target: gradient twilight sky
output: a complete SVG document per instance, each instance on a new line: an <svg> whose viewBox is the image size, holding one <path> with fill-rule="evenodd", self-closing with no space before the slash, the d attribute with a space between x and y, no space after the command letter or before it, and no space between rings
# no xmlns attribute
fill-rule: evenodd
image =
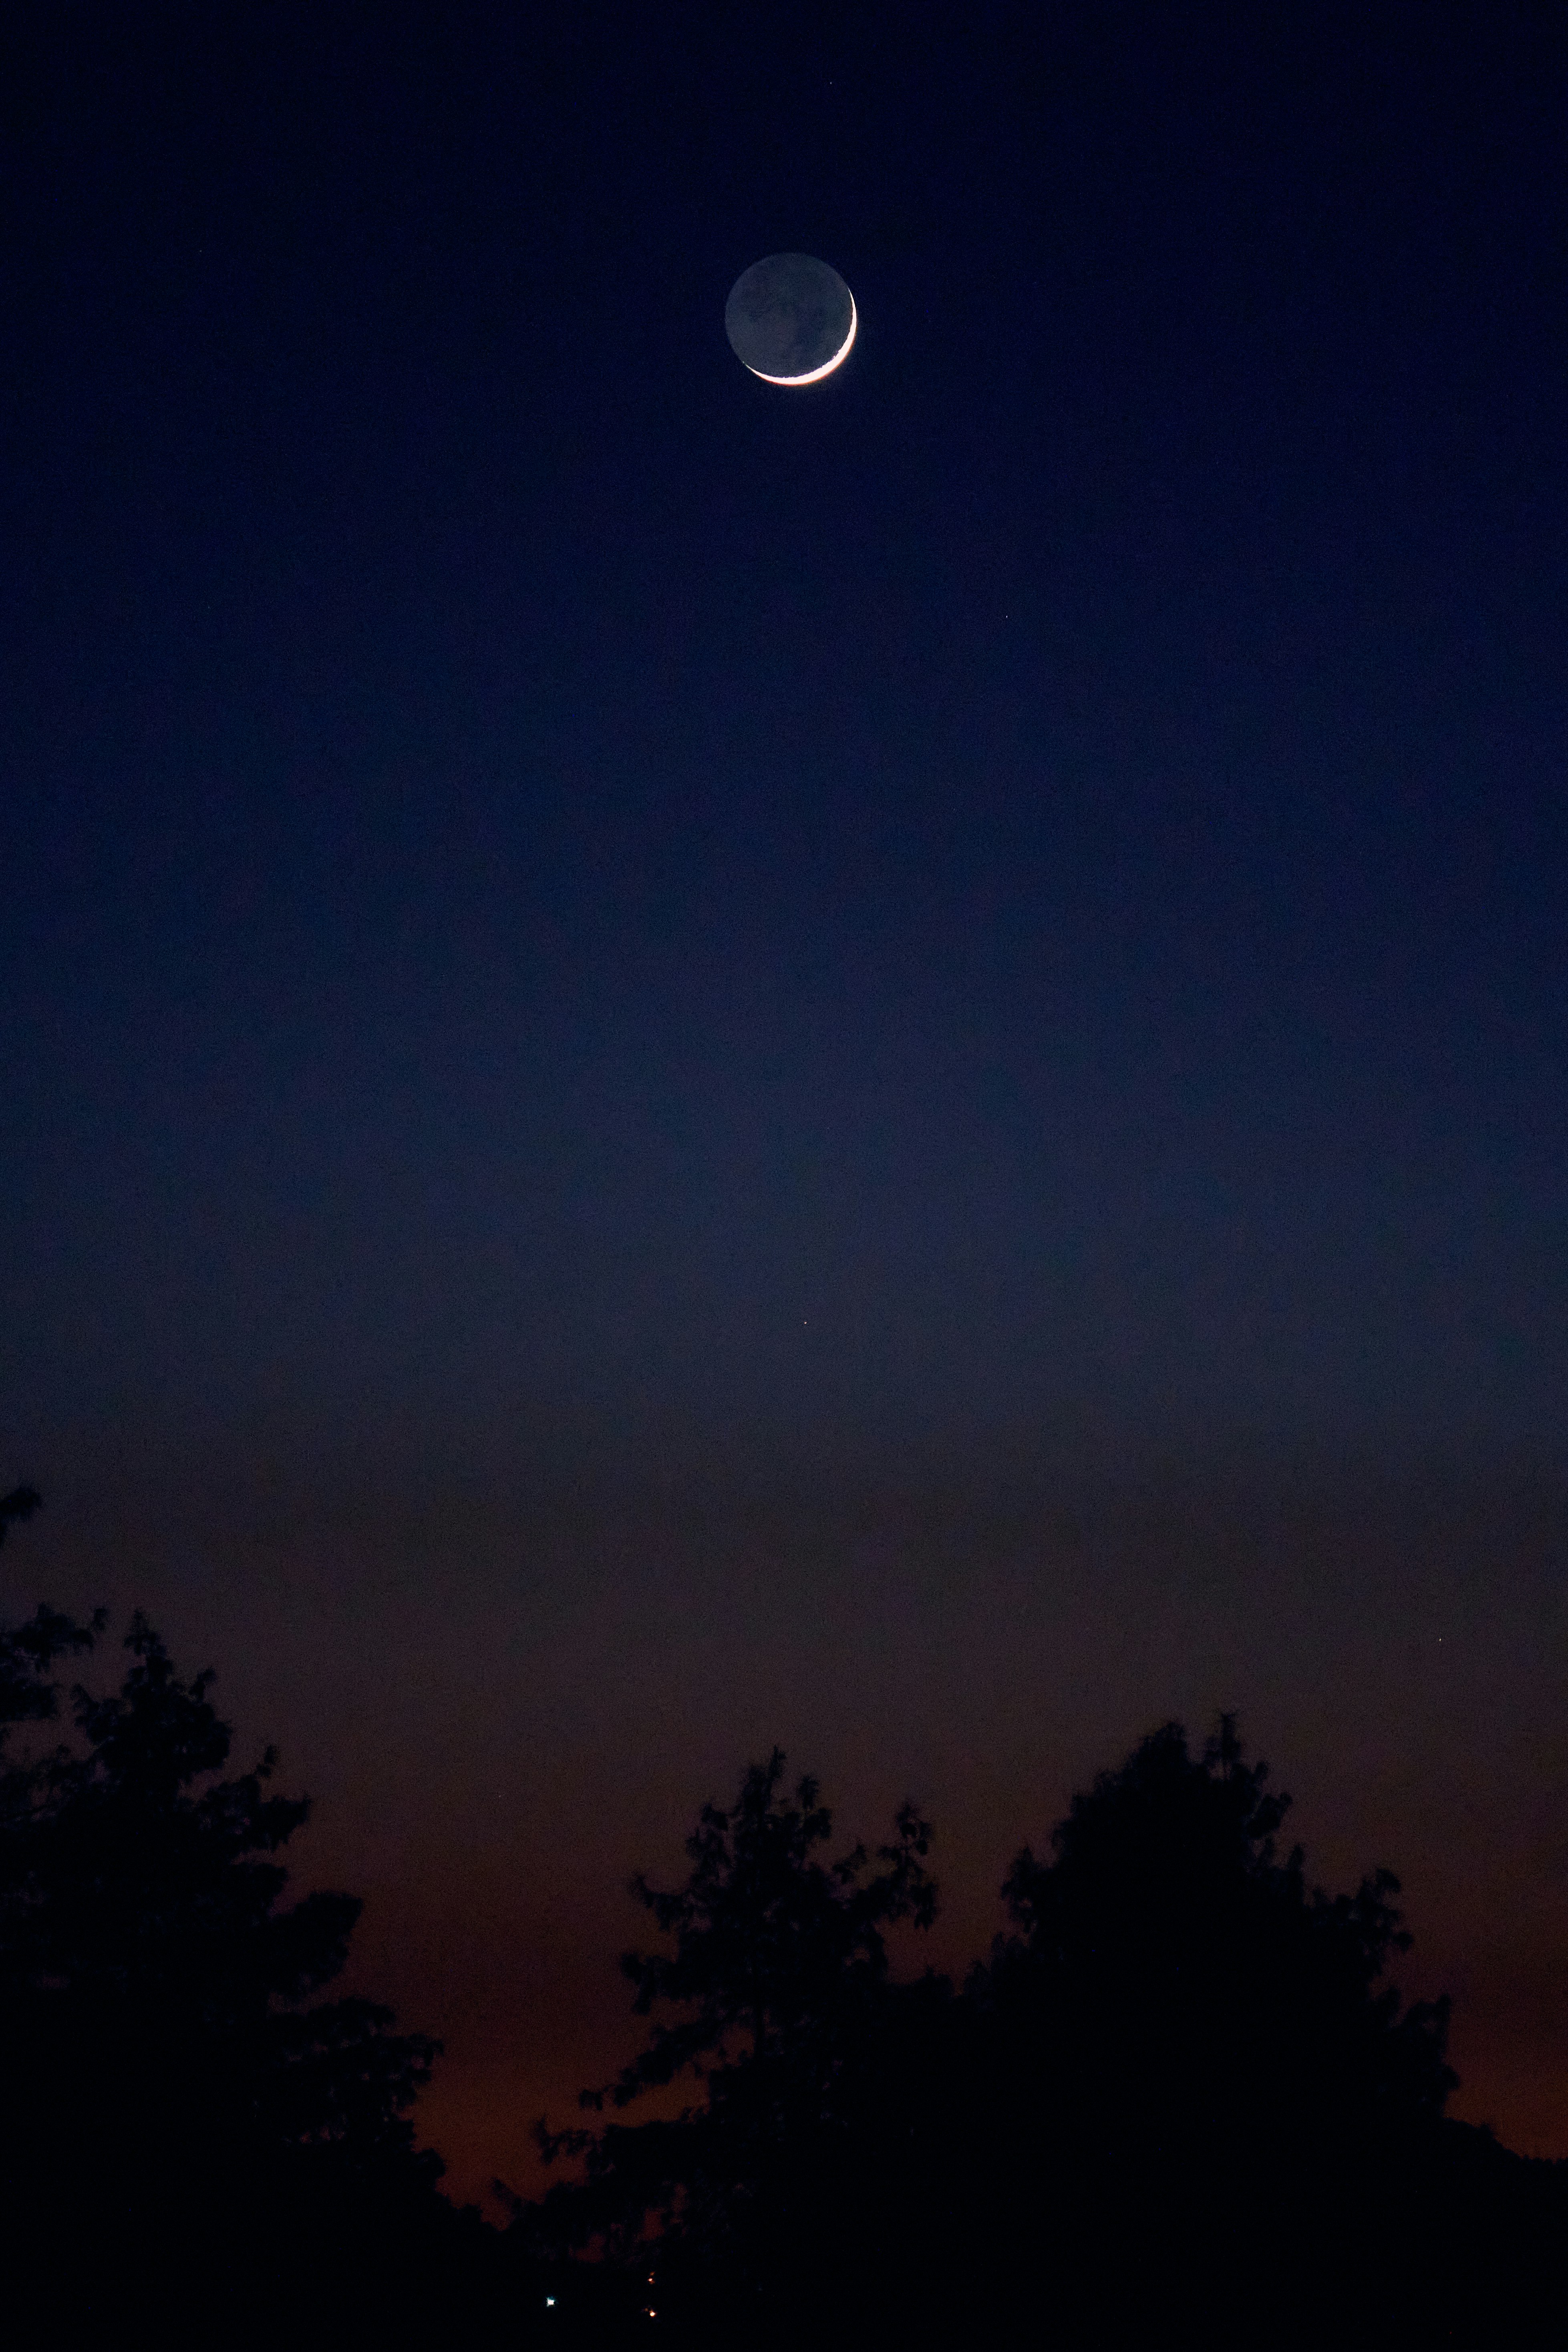
<svg viewBox="0 0 1568 2352"><path fill-rule="evenodd" d="M626 1874L675 1872L689 1817L777 1738L868 1835L908 1790L937 1818L947 1966L984 1948L1010 1854L1157 1721L1231 1707L1298 1801L1291 1825L1336 1884L1383 1860L1405 1877L1418 1990L1454 1989L1460 2108L1532 2152L1568 2154L1568 18L1543 5L970 6L940 26L889 8L137 7L16 1L0 33L6 360L0 384L3 1222L0 1484L28 1476L48 1502L0 1562L4 1607L141 1601L318 1808L300 1867L368 1894L357 1974L449 2047L424 2114L460 2193L532 2177L527 2126L626 2056ZM721 328L733 278L774 249L820 253L853 287L861 328L843 370L795 394L747 377Z"/></svg>

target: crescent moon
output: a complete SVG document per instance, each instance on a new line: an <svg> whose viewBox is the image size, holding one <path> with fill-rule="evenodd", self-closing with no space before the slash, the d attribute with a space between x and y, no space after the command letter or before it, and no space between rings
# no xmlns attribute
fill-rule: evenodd
<svg viewBox="0 0 1568 2352"><path fill-rule="evenodd" d="M799 386L819 382L834 372L847 358L855 340L858 327L858 313L851 290L850 295L850 320L848 331L842 345L824 364L806 373L795 375L771 375L759 369L750 368L750 372L762 380L776 385Z"/></svg>

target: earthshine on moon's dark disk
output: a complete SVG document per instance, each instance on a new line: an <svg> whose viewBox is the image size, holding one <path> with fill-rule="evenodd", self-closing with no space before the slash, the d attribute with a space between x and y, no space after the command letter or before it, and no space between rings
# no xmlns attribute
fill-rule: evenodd
<svg viewBox="0 0 1568 2352"><path fill-rule="evenodd" d="M731 289L726 305L725 326L730 343L745 367L766 382L799 386L822 380L841 363L854 341L858 322L854 299L845 281L827 264L805 254L783 253L762 259L743 272Z"/></svg>

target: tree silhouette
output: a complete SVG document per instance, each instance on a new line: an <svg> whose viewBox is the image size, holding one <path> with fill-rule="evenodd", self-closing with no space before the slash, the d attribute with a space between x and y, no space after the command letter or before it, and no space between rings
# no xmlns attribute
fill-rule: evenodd
<svg viewBox="0 0 1568 2352"><path fill-rule="evenodd" d="M1246 1762L1233 1717L1225 1717L1199 1757L1191 1756L1182 1727L1168 1723L1074 1801L1045 1861L1024 1848L1003 1887L1013 1925L967 1988L988 2086L977 2136L986 2156L973 2186L971 2242L985 2246L1009 2315L1017 2313L1030 2272L1054 2277L1058 2321L1068 2341L1157 2328L1170 2340L1193 2343L1267 2322L1273 2343L1489 2341L1479 2307L1458 2322L1480 2273L1457 2272L1445 2240L1461 2169L1508 2194L1462 2127L1444 2125L1442 2108L1457 2080L1445 2059L1447 2001L1404 2003L1387 1972L1410 1944L1394 1905L1399 1881L1381 1869L1337 1897L1307 1885L1300 1846L1281 1856L1275 1841L1290 1800L1267 1792L1268 1767ZM1522 2240L1512 2250L1516 2283L1533 2259Z"/></svg>
<svg viewBox="0 0 1568 2352"><path fill-rule="evenodd" d="M13 2256L25 2245L32 2275L47 2283L50 2263L66 2264L100 2325L120 2316L128 2282L160 2251L194 2291L231 2303L230 2329L321 2296L356 2246L362 2264L393 2226L416 2238L451 2212L434 2193L440 2160L415 2151L408 2111L439 2047L421 2035L395 2033L391 2011L361 1998L318 1998L342 1970L361 1904L350 1895L315 1892L289 1904L279 1853L309 1817L309 1800L271 1793L271 1749L248 1772L225 1779L232 1736L209 1700L211 1671L183 1680L153 1629L137 1613L125 1640L131 1661L118 1691L98 1696L78 1683L68 1699L75 1737L21 1750L16 1735L58 1723L58 1661L90 1650L100 1632L42 1608L29 1623L0 1633L0 2022L6 2062L0 2100L0 2190Z"/></svg>
<svg viewBox="0 0 1568 2352"><path fill-rule="evenodd" d="M310 1800L269 1794L274 1751L239 1778L219 1779L233 1737L209 1703L210 1671L183 1682L156 1633L138 1612L125 1639L132 1662L118 1693L98 1697L78 1685L70 1700L81 1747L59 1749L39 1764L26 1838L26 1875L11 1926L8 1973L31 1995L34 2030L47 2042L96 2037L122 2054L142 2049L163 2099L183 2100L199 2077L204 2117L265 2145L335 2146L358 2161L412 2145L406 2113L437 2050L422 2037L391 2035L391 2014L360 2000L301 2007L341 1973L361 1903L347 1894L314 1893L284 1906L287 1869L274 1858L309 1818Z"/></svg>
<svg viewBox="0 0 1568 2352"><path fill-rule="evenodd" d="M1455 2078L1444 2056L1447 2003L1404 2002L1389 1971L1409 1946L1387 1870L1335 1896L1308 1885L1301 1851L1277 1842L1289 1802L1244 1753L1233 1717L1195 1754L1170 1723L1074 1799L1045 1857L1022 1850L1003 1887L1010 1924L956 1999L942 1980L890 1981L882 1931L892 1918L930 1919L926 1825L906 1811L893 1845L823 1864L830 1822L813 1781L782 1796L783 1757L750 1769L733 1807L703 1809L680 1887L634 1886L671 1944L623 1960L641 2015L661 2011L641 2056L588 2105L618 2106L689 2077L705 2095L677 2116L541 2137L584 2158L585 2174L519 2217L534 2242L603 2242L629 2260L692 2342L794 2345L816 2333L913 2351L963 2341L1094 2348L1259 2339L1293 2352L1330 2343L1361 2352L1561 2341L1568 2168L1530 2167L1442 2114Z"/></svg>
<svg viewBox="0 0 1568 2352"><path fill-rule="evenodd" d="M917 2352L962 2340L1079 2348L1263 2338L1280 2352L1558 2346L1567 2327L1568 2166L1531 2165L1447 2118L1447 2002L1405 2002L1391 1976L1409 1944L1386 1869L1334 1896L1308 1883L1301 1849L1279 1844L1288 1809L1226 1716L1198 1755L1169 1722L1073 1799L1045 1854L1023 1848L1002 1885L1008 1926L963 1986L891 1976L889 1931L933 1922L930 1824L906 1804L887 1843L834 1853L832 1815L809 1775L786 1787L782 1751L746 1770L732 1804L701 1809L678 1886L632 1883L662 1942L621 1958L647 2042L613 2083L582 2095L596 2123L539 2139L583 2163L500 2238L438 2197L439 2160L415 2148L410 2110L438 2047L366 1999L332 1997L361 1906L339 1892L289 1898L283 1853L309 1816L309 1800L274 1791L272 1750L236 1776L209 1671L184 1679L146 1619L132 1616L118 1687L65 1686L67 1662L93 1655L104 1630L44 1607L0 1638L0 2317L74 2341L155 2332L164 2346L422 2345L460 2334L610 2344L652 2304L677 2344L794 2346L811 2333ZM0 1532L37 1505L22 1488L0 1504ZM596 2246L612 2256L595 2279L567 2257Z"/></svg>
<svg viewBox="0 0 1568 2352"><path fill-rule="evenodd" d="M784 1755L775 1748L766 1763L751 1766L731 1807L704 1806L686 1849L692 1869L679 1888L657 1889L639 1874L631 1886L674 1948L623 1955L637 2015L654 2018L647 2047L609 2087L583 2094L586 2107L620 2106L688 2074L706 2095L674 2119L539 2136L547 2158L567 2151L586 2158L586 2184L552 2190L541 2219L570 2242L601 2236L624 2254L643 2244L650 2221L657 2230L659 2273L679 2305L746 2312L752 2328L777 2325L804 2277L818 2282L843 2213L842 2176L868 2119L872 2084L898 1992L889 1983L886 1930L900 1921L927 1928L936 1915L936 1889L925 1867L931 1828L908 1803L896 1813L892 1840L871 1853L860 1843L826 1861L833 1817L810 1775L784 1790Z"/></svg>
<svg viewBox="0 0 1568 2352"><path fill-rule="evenodd" d="M646 2017L660 2003L687 2011L676 2023L656 2022L648 2047L625 2072L610 2094L618 2106L689 2068L731 2074L742 2061L752 2074L776 2066L808 2095L823 2095L839 2057L833 2033L888 1977L884 1928L902 1919L928 1928L936 1916L936 1890L924 1867L931 1831L908 1802L896 1814L894 1842L877 1850L877 1871L863 1843L827 1864L814 1857L831 1836L832 1817L814 1777L801 1778L791 1801L779 1795L785 1759L775 1748L767 1764L750 1767L731 1810L705 1805L686 1850L694 1866L683 1886L661 1892L637 1874L632 1889L676 1946L672 1954L627 1952L620 1966L636 1989L634 2013Z"/></svg>
<svg viewBox="0 0 1568 2352"><path fill-rule="evenodd" d="M0 1543L4 1543L9 1525L28 1519L41 1507L41 1497L36 1490L26 1485L20 1485L0 1496Z"/></svg>
<svg viewBox="0 0 1568 2352"><path fill-rule="evenodd" d="M1179 2130L1186 2141L1209 2122L1225 2135L1268 2116L1299 2133L1312 2116L1331 2116L1360 2129L1420 2126L1437 2116L1457 2079L1444 2063L1447 2001L1404 2008L1386 1975L1392 1958L1410 1947L1393 1903L1400 1884L1386 1869L1364 1878L1354 1895L1329 1896L1306 1885L1300 1847L1279 1858L1275 1838L1291 1801L1267 1793L1268 1765L1246 1763L1233 1717L1224 1717L1200 1759L1190 1758L1183 1727L1173 1723L1143 1740L1118 1773L1102 1773L1055 1832L1049 1864L1023 1849L1002 1889L1015 1927L994 1952L987 1990L1007 2007L1026 2010L1057 2042L1052 2062L1082 2082L1091 2078L1107 2132L1124 2129L1118 2110L1131 2099L1146 2131Z"/></svg>

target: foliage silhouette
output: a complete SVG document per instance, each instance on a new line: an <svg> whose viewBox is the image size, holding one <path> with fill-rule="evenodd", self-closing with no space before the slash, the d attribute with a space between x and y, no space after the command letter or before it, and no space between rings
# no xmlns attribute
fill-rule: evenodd
<svg viewBox="0 0 1568 2352"><path fill-rule="evenodd" d="M1293 2341L1383 2304L1388 2324L1401 2297L1361 2228L1364 2199L1382 2196L1419 2160L1456 2079L1443 2059L1447 2004L1404 2006L1385 1970L1409 1943L1392 1904L1398 1882L1381 1870L1338 1899L1307 1888L1300 1847L1280 1858L1275 1839L1290 1801L1267 1792L1267 1766L1246 1763L1233 1718L1224 1717L1200 1757L1190 1756L1182 1727L1169 1723L1074 1800L1044 1862L1025 1847L1003 1886L1013 1926L965 1988L986 2086L977 2135L985 2158L970 2179L971 2237L992 2247L994 2273L1023 2258L1057 2277L1061 2324L1086 2338L1096 2326L1182 2333L1249 2325L1267 2308L1277 2341ZM1279 2241L1285 2231L1314 2245L1310 2278L1281 2276Z"/></svg>
<svg viewBox="0 0 1568 2352"><path fill-rule="evenodd" d="M1008 1926L958 1992L942 1977L894 1978L889 1933L934 1921L930 1824L906 1804L884 1845L833 1853L833 1816L809 1775L786 1788L782 1751L747 1770L732 1804L701 1809L679 1886L632 1882L663 1943L621 1958L647 2042L614 2082L583 2095L595 2123L539 2139L581 2166L500 2234L439 2196L439 2160L415 2148L410 2111L438 2050L370 2000L333 1996L361 1906L343 1893L289 1898L283 1853L309 1816L309 1800L274 1791L272 1751L236 1776L207 1672L183 1679L148 1621L133 1616L118 1687L65 1686L68 1662L92 1656L105 1629L44 1608L0 1633L0 2311L68 2343L155 2329L164 2345L421 2345L456 2334L608 2347L659 2312L662 2340L793 2347L806 2334L914 2352L962 2340L1103 2347L1262 2336L1283 2351L1558 2346L1567 2327L1568 2166L1531 2164L1447 2117L1447 2002L1405 2002L1391 1973L1409 1946L1386 1869L1338 1896L1308 1884L1301 1850L1279 1844L1288 1809L1226 1716L1198 1755L1169 1722L1073 1799L1045 1854L1022 1848L1002 1885ZM22 1488L0 1503L0 1534L37 1505ZM686 2105L638 2122L625 2111L682 2095Z"/></svg>
<svg viewBox="0 0 1568 2352"><path fill-rule="evenodd" d="M1119 1773L1101 1775L1054 1834L1055 1861L1043 1864L1025 1847L1002 1890L1014 1924L973 1989L1047 2038L1044 2052L1065 2083L1092 2087L1108 2134L1133 2129L1128 2101L1143 2132L1214 2130L1228 2140L1238 2128L1301 2130L1330 2116L1347 2129L1409 2129L1434 2120L1457 2080L1444 2061L1447 2000L1403 2008L1386 1969L1410 1944L1393 1903L1400 1884L1386 1869L1365 1877L1354 1895L1333 1898L1306 1886L1300 1847L1280 1860L1274 1841L1290 1800L1265 1793L1268 1766L1245 1763L1233 1718L1223 1717L1200 1761L1189 1758L1182 1727L1172 1723L1143 1741Z"/></svg>
<svg viewBox="0 0 1568 2352"><path fill-rule="evenodd" d="M1532 2344L1561 2340L1567 2168L1529 2166L1442 2113L1456 2079L1446 2060L1447 2003L1404 2002L1388 1972L1408 1946L1386 1870L1336 1897L1307 1885L1300 1849L1278 1851L1288 1806L1225 1717L1199 1756L1169 1723L1075 1799L1044 1860L1025 1847L1003 1886L1010 1926L957 1997L941 1978L890 1981L880 1934L858 1946L850 1884L813 1860L829 1823L814 1781L780 1801L781 1756L749 1772L733 1809L703 1809L682 1888L634 1888L675 1943L671 1954L626 1958L640 2015L665 2002L680 2011L606 2095L618 2105L689 2072L706 2095L675 2118L542 2137L547 2152L578 2154L584 2171L519 2219L536 2241L603 2244L651 2268L660 2302L694 2342L795 2343L806 2332L913 2347L956 2341L1197 2345L1243 2332L1281 2347ZM881 1850L887 1916L930 1920L935 1899L921 1863L930 1832L904 1815L899 1844Z"/></svg>
<svg viewBox="0 0 1568 2352"><path fill-rule="evenodd" d="M775 1748L766 1763L751 1766L731 1807L705 1806L686 1848L692 1868L680 1887L658 1890L639 1874L631 1888L674 1945L670 1952L627 1952L621 1960L639 2017L673 2009L652 2023L647 2046L611 2086L582 2095L586 2107L622 2106L687 2074L705 2090L702 2104L638 2126L538 2135L547 2158L568 2152L585 2158L585 2182L554 2189L532 2221L548 2242L580 2245L596 2238L629 2261L653 2229L663 2278L678 2280L677 2304L756 2312L800 2247L833 2233L844 2167L858 2160L879 2046L903 1996L889 1981L886 1931L899 1922L929 1928L938 1895L925 1866L931 1827L909 1803L896 1813L892 1839L871 1853L859 1843L831 1862L820 1855L832 1835L832 1815L809 1775L784 1791L784 1754Z"/></svg>
<svg viewBox="0 0 1568 2352"><path fill-rule="evenodd" d="M814 1853L831 1835L832 1817L811 1777L799 1780L791 1801L779 1799L785 1757L775 1748L767 1764L751 1767L731 1811L705 1806L687 1849L694 1867L681 1887L662 1892L637 1875L632 1889L676 1946L673 1955L627 1952L620 1966L636 1989L634 2013L646 2017L661 2002L690 2011L676 2024L656 2023L648 2049L626 2070L611 2093L617 2106L688 2069L732 2069L738 2034L752 2071L776 2062L805 2088L822 2093L836 2062L834 2027L887 1978L885 1927L902 1919L928 1928L936 1916L936 1889L924 1869L931 1829L907 1802L896 1815L894 1842L878 1849L876 1872L862 1843L826 1865Z"/></svg>
<svg viewBox="0 0 1568 2352"><path fill-rule="evenodd" d="M27 1519L41 1507L41 1497L37 1491L26 1485L20 1485L0 1496L0 1543L4 1543L9 1525Z"/></svg>
<svg viewBox="0 0 1568 2352"><path fill-rule="evenodd" d="M222 2312L230 2340L330 2327L334 2295L364 2312L395 2236L406 2287L416 2253L458 2221L435 2191L440 2159L415 2150L408 2112L439 2048L424 2036L395 2032L392 2012L363 1998L319 1999L342 1969L360 1902L332 1892L285 1902L287 1872L278 1856L309 1817L309 1801L271 1792L272 1750L246 1773L225 1779L232 1735L209 1701L210 1671L184 1681L143 1616L132 1617L121 1687L99 1696L77 1683L68 1696L74 1737L40 1744L61 1718L60 1660L90 1652L102 1631L42 1607L29 1622L0 1633L0 2006L6 2059L0 2117L0 2187L13 2279L32 2278L58 2326L63 2281L83 2328L123 2324L134 2284L164 2264L162 2333L179 2335L178 2302Z"/></svg>

